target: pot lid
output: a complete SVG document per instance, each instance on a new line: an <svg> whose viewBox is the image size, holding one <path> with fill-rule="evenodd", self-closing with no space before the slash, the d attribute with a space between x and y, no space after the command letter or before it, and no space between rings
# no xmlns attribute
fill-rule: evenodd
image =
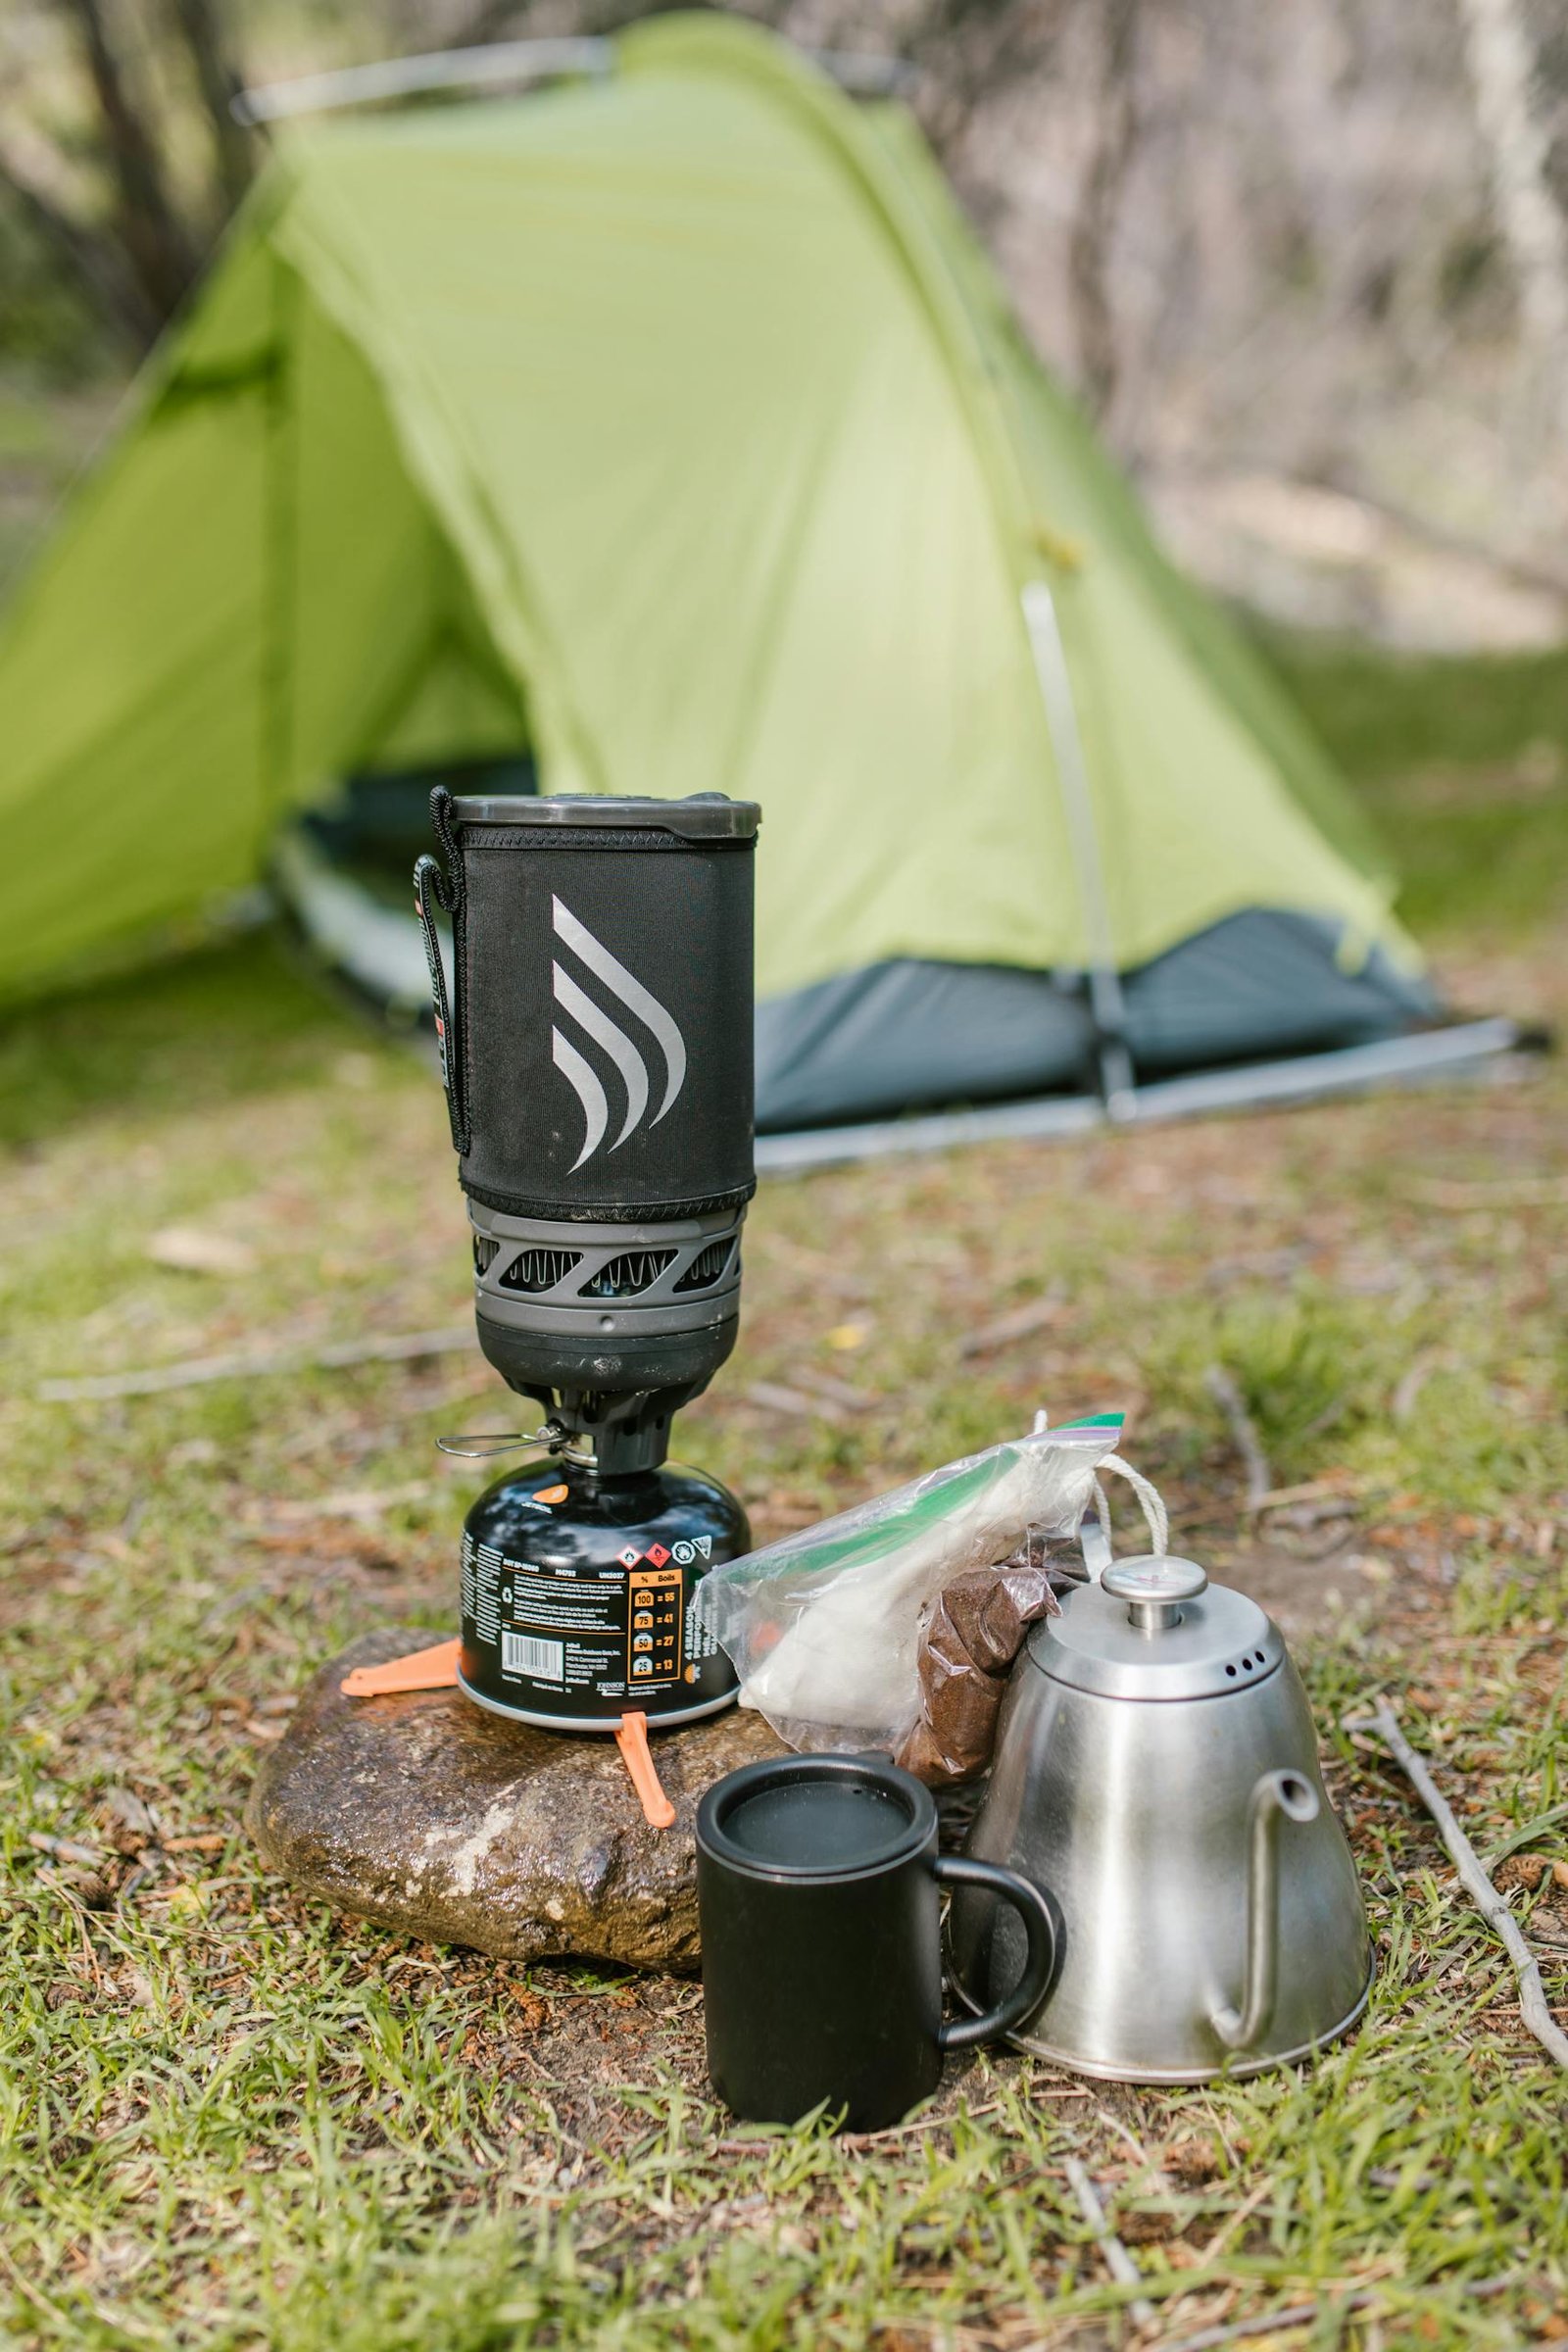
<svg viewBox="0 0 1568 2352"><path fill-rule="evenodd" d="M760 822L760 803L732 800L720 793L705 793L670 800L644 796L481 794L457 796L452 807L459 826L516 826L559 831L563 828L636 829L669 832L692 840L754 840Z"/></svg>
<svg viewBox="0 0 1568 2352"><path fill-rule="evenodd" d="M1102 1583L1076 1588L1063 1598L1060 1614L1038 1621L1028 1638L1028 1656L1038 1669L1065 1685L1103 1695L1140 1700L1183 1700L1233 1694L1256 1686L1276 1670L1287 1653L1278 1628L1259 1606L1242 1592L1210 1583L1196 1563L1170 1555L1121 1559L1105 1570Z"/></svg>

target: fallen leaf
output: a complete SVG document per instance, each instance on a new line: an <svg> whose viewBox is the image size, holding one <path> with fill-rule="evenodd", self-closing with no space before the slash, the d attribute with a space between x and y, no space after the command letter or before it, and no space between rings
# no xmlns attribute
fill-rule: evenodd
<svg viewBox="0 0 1568 2352"><path fill-rule="evenodd" d="M156 1835L157 1825L151 1810L131 1789L116 1786L108 1790L103 1801L107 1811L121 1827L141 1842Z"/></svg>
<svg viewBox="0 0 1568 2352"><path fill-rule="evenodd" d="M1541 1855L1518 1854L1505 1858L1492 1874L1494 1885L1503 1890L1515 1885L1534 1891L1550 1866Z"/></svg>
<svg viewBox="0 0 1568 2352"><path fill-rule="evenodd" d="M1216 2141L1210 2134L1199 2132L1184 2135L1166 2146L1162 2152L1162 2168L1182 2182L1199 2183L1214 2179L1221 2170L1220 2150Z"/></svg>
<svg viewBox="0 0 1568 2352"><path fill-rule="evenodd" d="M399 1505L424 1497L432 1487L429 1479L417 1479L389 1489L343 1491L302 1500L280 1499L268 1505L275 1519L286 1525L305 1525L323 1518L370 1520Z"/></svg>
<svg viewBox="0 0 1568 2352"><path fill-rule="evenodd" d="M156 1264L177 1271L230 1277L247 1274L255 1268L257 1254L247 1243L220 1233L196 1227L175 1225L161 1229L148 1240L144 1252Z"/></svg>
<svg viewBox="0 0 1568 2352"><path fill-rule="evenodd" d="M177 1467L215 1463L220 1457L220 1449L215 1441L208 1438L196 1438L182 1442L171 1448L166 1458L169 1467Z"/></svg>

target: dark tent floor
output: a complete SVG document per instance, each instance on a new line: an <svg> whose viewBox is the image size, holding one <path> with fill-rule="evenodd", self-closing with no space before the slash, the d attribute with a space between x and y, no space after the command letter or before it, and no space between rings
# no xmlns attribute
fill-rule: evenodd
<svg viewBox="0 0 1568 2352"><path fill-rule="evenodd" d="M978 1112L988 1133L1004 1105L1039 1105L1025 1128L1046 1132L1099 1116L1099 1039L1082 974L903 958L853 971L758 1005L757 1121L760 1138L788 1138L832 1129L802 1162L857 1150L849 1130L864 1128L863 1149L888 1148L881 1129L920 1113ZM1428 982L1400 972L1379 949L1352 970L1340 959L1336 928L1293 910L1245 909L1121 977L1125 1044L1142 1111L1207 1106L1172 1096L1172 1083L1208 1076L1215 1104L1305 1093L1454 1067L1524 1042L1508 1022L1450 1024ZM369 1007L403 1023L429 1018L423 956L408 891L414 859L429 846L429 788L535 791L534 762L525 754L507 761L354 779L329 806L305 813L278 842L273 886L318 960ZM791 1154L763 1150L759 1157L785 1165Z"/></svg>

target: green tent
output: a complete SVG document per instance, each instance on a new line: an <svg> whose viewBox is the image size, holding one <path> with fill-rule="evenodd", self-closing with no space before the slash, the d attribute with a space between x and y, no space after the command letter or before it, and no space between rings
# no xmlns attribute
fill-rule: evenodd
<svg viewBox="0 0 1568 2352"><path fill-rule="evenodd" d="M15 993L256 877L285 826L356 774L530 758L544 790L753 796L765 810L759 873L760 1123L780 1127L1074 1086L1098 1065L1105 1082L1392 1037L1431 1012L1415 955L1390 918L1390 881L1317 746L1218 612L1162 562L1124 484L1033 357L905 111L855 103L798 53L733 19L661 19L616 40L610 73L518 99L344 118L286 137L191 311L148 368L125 424L0 632L0 801L13 850L0 878L0 992Z"/></svg>

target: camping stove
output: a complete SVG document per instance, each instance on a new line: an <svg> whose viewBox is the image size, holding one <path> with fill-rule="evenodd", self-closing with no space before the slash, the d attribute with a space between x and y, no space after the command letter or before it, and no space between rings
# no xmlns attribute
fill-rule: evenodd
<svg viewBox="0 0 1568 2352"><path fill-rule="evenodd" d="M478 1704L534 1726L613 1733L633 1710L655 1724L683 1724L730 1704L736 1681L726 1656L691 1625L690 1598L704 1573L750 1548L745 1511L718 1483L666 1461L673 1412L703 1390L730 1352L738 1330L741 1222L756 1182L753 1167L753 858L760 809L713 795L674 802L517 796L457 799L438 788L431 812L446 863L420 858L415 887L429 955L444 1081L472 1231L477 1333L488 1361L546 1415L534 1438L446 1440L448 1450L478 1454L537 1442L545 1449L495 1483L470 1509L463 1537L460 1684ZM451 915L453 986L450 1002L434 908Z"/></svg>

